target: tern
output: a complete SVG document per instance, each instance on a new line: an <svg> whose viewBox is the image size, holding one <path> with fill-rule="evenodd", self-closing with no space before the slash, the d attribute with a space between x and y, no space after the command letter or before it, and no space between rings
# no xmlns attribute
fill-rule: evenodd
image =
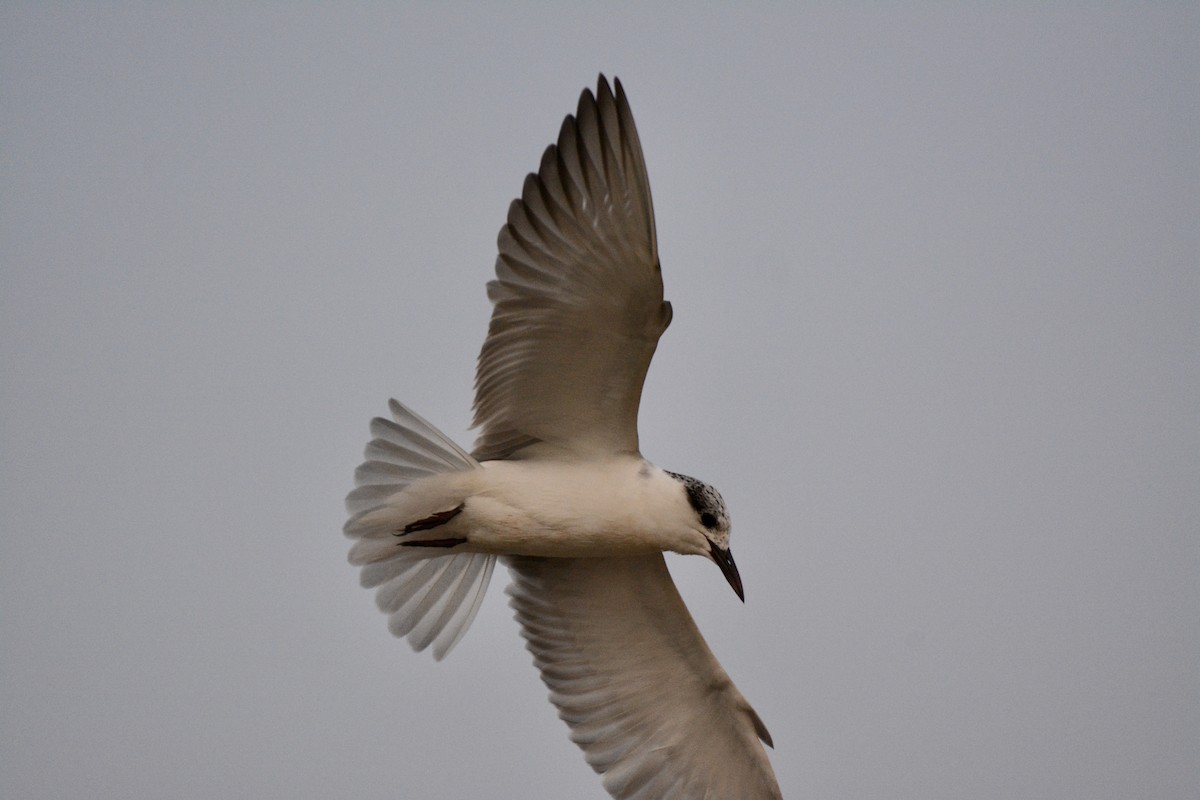
<svg viewBox="0 0 1200 800"><path fill-rule="evenodd" d="M612 797L750 800L781 797L764 745L773 746L767 729L708 648L672 581L662 554L667 551L711 559L743 601L743 584L729 548L730 518L720 493L702 481L661 469L643 458L638 447L637 414L646 371L673 309L664 299L651 196L641 145L622 83L600 77L595 95L587 88L509 209L488 294L494 309L477 366L473 423L481 432L470 454L395 399L389 403L392 419L377 418L347 503L351 563L361 567L361 584L372 589L393 633L441 660L464 635L480 606L498 558L511 570L510 604L558 713Z"/></svg>

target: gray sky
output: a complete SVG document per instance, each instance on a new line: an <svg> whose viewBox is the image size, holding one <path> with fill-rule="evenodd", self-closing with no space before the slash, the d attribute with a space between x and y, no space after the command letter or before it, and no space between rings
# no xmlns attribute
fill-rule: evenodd
<svg viewBox="0 0 1200 800"><path fill-rule="evenodd" d="M501 570L468 636L441 665L392 638L346 559L342 503L373 417L396 395L467 445L473 366L490 312L484 292L507 205L597 71L621 77L632 100L653 185L664 274L675 317L652 366L640 417L644 454L659 465L712 481L730 503L747 604L739 604L711 563L672 558L672 569L710 645L772 730L779 780L788 798L1192 798L1200 781L1200 123L1200 14L1194 4L1002 9L822 4L802 12L611 8L561 15L550 8L256 7L4 3L0 25L0 795L16 798L545 798L606 796L551 707L505 603Z"/></svg>

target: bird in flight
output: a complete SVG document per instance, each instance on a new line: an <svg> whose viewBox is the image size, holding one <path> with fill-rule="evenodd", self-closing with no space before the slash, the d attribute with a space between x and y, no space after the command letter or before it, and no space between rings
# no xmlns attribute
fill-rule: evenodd
<svg viewBox="0 0 1200 800"><path fill-rule="evenodd" d="M481 432L469 454L411 410L392 399L390 419L377 418L347 503L350 559L388 617L391 632L441 660L463 636L479 609L497 559L503 559L514 579L507 592L528 648L571 735L614 798L750 800L781 797L764 745L772 743L765 726L709 650L671 579L663 551L712 559L739 597L744 599L742 582L729 548L730 518L719 492L697 479L664 470L647 461L638 450L637 413L644 379L659 338L672 320L671 306L664 299L650 190L640 143L623 86L600 76L596 93L586 89L509 211L498 238L496 277L487 286L494 313L477 364L474 424Z"/></svg>

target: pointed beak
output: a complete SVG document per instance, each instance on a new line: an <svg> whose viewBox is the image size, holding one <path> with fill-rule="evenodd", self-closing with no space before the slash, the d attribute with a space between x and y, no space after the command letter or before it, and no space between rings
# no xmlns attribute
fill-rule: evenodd
<svg viewBox="0 0 1200 800"><path fill-rule="evenodd" d="M742 582L737 568L730 551L721 549L710 543L711 555L713 560L717 565L739 598L744 602L744 595Z"/></svg>

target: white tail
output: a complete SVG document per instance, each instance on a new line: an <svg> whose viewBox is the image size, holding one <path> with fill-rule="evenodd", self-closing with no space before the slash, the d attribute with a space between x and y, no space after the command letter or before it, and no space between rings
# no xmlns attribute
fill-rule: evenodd
<svg viewBox="0 0 1200 800"><path fill-rule="evenodd" d="M404 637L417 652L432 644L435 659L441 660L464 635L482 603L497 557L478 553L444 553L428 548L392 546L382 547L371 519L378 517L386 502L415 481L432 475L480 468L477 461L429 423L394 399L388 404L395 421L373 418L370 429L374 438L366 445L365 460L355 472L356 488L346 498L347 509L352 515L343 528L347 536L357 540L350 554L351 563L362 567L361 582L365 588L377 588L376 600L380 609L389 615L389 628L395 636Z"/></svg>

